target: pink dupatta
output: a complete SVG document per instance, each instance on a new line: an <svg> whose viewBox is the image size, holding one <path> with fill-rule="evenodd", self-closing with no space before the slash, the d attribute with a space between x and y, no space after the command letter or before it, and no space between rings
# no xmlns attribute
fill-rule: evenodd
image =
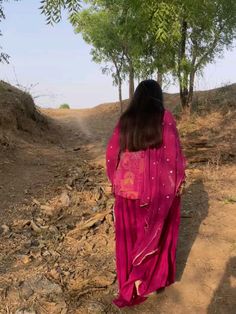
<svg viewBox="0 0 236 314"><path fill-rule="evenodd" d="M146 223L144 236L136 243L132 253L132 263L134 267L140 265L146 257L158 252L162 239L162 235L169 212L179 189L185 177L185 158L182 152L175 120L171 112L165 109L163 124L163 142L161 147L157 149L147 149L145 152L145 170L143 189L140 198L140 206L146 208L146 215L145 219ZM114 183L114 177L117 165L120 148L119 141L119 123L118 123L108 144L106 154L107 175L113 186ZM139 290L140 296L145 290L145 283L141 283ZM133 280L135 278L130 278L127 285Z"/></svg>

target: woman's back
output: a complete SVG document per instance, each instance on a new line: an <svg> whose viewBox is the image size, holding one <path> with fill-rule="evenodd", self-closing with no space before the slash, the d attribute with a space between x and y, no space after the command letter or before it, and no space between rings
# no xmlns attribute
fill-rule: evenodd
<svg viewBox="0 0 236 314"><path fill-rule="evenodd" d="M170 111L164 109L161 90L158 84L151 80L147 80L139 84L128 108L119 121L108 144L106 153L107 173L112 185L115 198L114 214L115 218L117 276L119 283L119 295L113 302L120 307L133 305L144 301L149 293L174 282L175 270L175 259L180 213L180 199L178 191L184 179L185 160L181 150L176 124L173 116Z"/></svg>

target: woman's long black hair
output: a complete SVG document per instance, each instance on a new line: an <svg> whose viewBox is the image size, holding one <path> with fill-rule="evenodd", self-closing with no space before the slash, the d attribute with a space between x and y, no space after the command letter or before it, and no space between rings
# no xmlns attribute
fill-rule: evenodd
<svg viewBox="0 0 236 314"><path fill-rule="evenodd" d="M122 115L120 119L120 147L122 152L127 149L130 151L135 151L144 150L148 148L158 148L162 143L162 123L164 114L163 95L160 85L155 80L144 80L138 85L127 109Z"/></svg>

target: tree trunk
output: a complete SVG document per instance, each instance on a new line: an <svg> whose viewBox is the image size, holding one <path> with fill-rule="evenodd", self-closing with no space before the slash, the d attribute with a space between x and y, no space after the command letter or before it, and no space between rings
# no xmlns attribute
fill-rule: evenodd
<svg viewBox="0 0 236 314"><path fill-rule="evenodd" d="M188 86L188 74L185 69L182 68L182 63L186 58L186 51L187 31L187 23L184 19L182 22L181 33L181 38L179 54L178 63L178 75L180 90L180 95L181 105L184 112L188 112L189 111L188 100L188 93L189 95Z"/></svg>
<svg viewBox="0 0 236 314"><path fill-rule="evenodd" d="M157 81L161 88L162 88L163 84L163 75L161 71L158 71L157 76Z"/></svg>
<svg viewBox="0 0 236 314"><path fill-rule="evenodd" d="M189 105L190 110L192 107L193 96L194 86L195 74L197 69L196 66L196 58L195 49L197 48L197 44L198 43L194 42L195 46L192 51L193 51L192 59L191 64L191 70L189 78L189 88L188 99L187 101Z"/></svg>
<svg viewBox="0 0 236 314"><path fill-rule="evenodd" d="M117 85L118 85L119 102L120 104L120 112L122 115L123 110L122 93L122 83L121 72L122 64L119 65L116 59L114 57L112 58L116 71L116 77L115 77Z"/></svg>
<svg viewBox="0 0 236 314"><path fill-rule="evenodd" d="M129 98L131 99L133 97L134 91L134 70L133 65L131 60L130 59L129 66Z"/></svg>
<svg viewBox="0 0 236 314"><path fill-rule="evenodd" d="M193 69L190 74L189 89L187 102L190 109L191 110L193 98L194 85L195 73L195 69Z"/></svg>
<svg viewBox="0 0 236 314"><path fill-rule="evenodd" d="M190 107L189 109L188 97L189 93L188 88L184 87L185 88L180 88L180 95L181 105L184 112L189 112Z"/></svg>
<svg viewBox="0 0 236 314"><path fill-rule="evenodd" d="M123 107L122 94L122 83L120 78L118 78L118 88L119 96L120 108L120 112L122 115L123 111Z"/></svg>

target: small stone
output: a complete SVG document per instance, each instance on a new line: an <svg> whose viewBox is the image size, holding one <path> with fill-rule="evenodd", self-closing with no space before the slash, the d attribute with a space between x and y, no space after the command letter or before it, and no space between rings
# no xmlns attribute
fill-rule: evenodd
<svg viewBox="0 0 236 314"><path fill-rule="evenodd" d="M58 295L60 294L61 296L62 291L61 287L57 284L52 282L43 276L37 276L27 280L26 284L28 284L31 288L33 290L39 295L41 296Z"/></svg>
<svg viewBox="0 0 236 314"><path fill-rule="evenodd" d="M41 205L39 201L37 199L33 199L32 203L33 201L33 205L37 205L40 206Z"/></svg>
<svg viewBox="0 0 236 314"><path fill-rule="evenodd" d="M32 219L30 222L30 225L33 231L35 231L37 233L41 233L42 231L42 230Z"/></svg>
<svg viewBox="0 0 236 314"><path fill-rule="evenodd" d="M69 207L70 203L70 198L67 192L68 191L65 191L61 194L60 199L61 205L64 207Z"/></svg>
<svg viewBox="0 0 236 314"><path fill-rule="evenodd" d="M30 251L30 252L31 258L32 256L35 260L39 261L42 260L41 251L38 247L32 247Z"/></svg>
<svg viewBox="0 0 236 314"><path fill-rule="evenodd" d="M45 224L45 220L41 218L36 218L35 221L41 225L44 225Z"/></svg>
<svg viewBox="0 0 236 314"><path fill-rule="evenodd" d="M38 240L36 239L32 239L31 242L31 246L38 247L40 244Z"/></svg>
<svg viewBox="0 0 236 314"><path fill-rule="evenodd" d="M57 280L61 277L60 276L56 269L52 269L49 274L50 274L51 277Z"/></svg>
<svg viewBox="0 0 236 314"><path fill-rule="evenodd" d="M21 295L22 295L24 299L28 300L34 293L34 292L31 288L30 286L25 283L24 282L21 288Z"/></svg>
<svg viewBox="0 0 236 314"><path fill-rule="evenodd" d="M20 258L20 259L23 264L27 264L30 263L31 260L29 256L27 255L22 255Z"/></svg>
<svg viewBox="0 0 236 314"><path fill-rule="evenodd" d="M71 191L72 190L74 189L69 185L67 183L65 186L67 189Z"/></svg>
<svg viewBox="0 0 236 314"><path fill-rule="evenodd" d="M52 206L46 205L41 205L41 210L43 210L44 214L48 216L52 216L54 211L54 208Z"/></svg>
<svg viewBox="0 0 236 314"><path fill-rule="evenodd" d="M4 235L8 233L10 230L10 228L5 224L4 224L0 226L0 234Z"/></svg>
<svg viewBox="0 0 236 314"><path fill-rule="evenodd" d="M42 256L47 257L45 256L50 256L50 252L47 250L43 252L42 255Z"/></svg>
<svg viewBox="0 0 236 314"><path fill-rule="evenodd" d="M95 212L99 210L99 207L96 206L92 208L92 211Z"/></svg>
<svg viewBox="0 0 236 314"><path fill-rule="evenodd" d="M29 241L25 243L24 246L27 250L28 249L31 247L31 241Z"/></svg>

